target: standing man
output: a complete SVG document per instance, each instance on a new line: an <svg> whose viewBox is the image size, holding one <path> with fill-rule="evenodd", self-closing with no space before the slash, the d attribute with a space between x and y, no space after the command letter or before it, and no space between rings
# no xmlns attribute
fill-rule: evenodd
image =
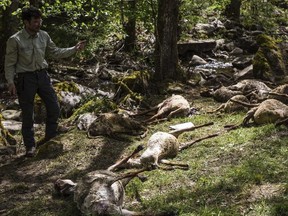
<svg viewBox="0 0 288 216"><path fill-rule="evenodd" d="M33 7L22 9L22 19L24 24L24 28L9 38L7 42L5 61L5 76L8 83L8 89L11 95L17 94L22 113L22 133L24 144L26 148L26 156L33 157L36 152L36 145L34 135L34 100L36 93L38 94L45 104L47 113L45 133L44 141L47 141L57 135L58 121L60 110L56 94L52 86L50 78L47 71L48 65L47 61L45 59L46 52L48 52L55 58L63 58L68 57L76 53L76 51L84 49L84 42L78 42L74 47L66 48L58 48L51 39L47 32L40 30L42 22L40 10Z"/></svg>

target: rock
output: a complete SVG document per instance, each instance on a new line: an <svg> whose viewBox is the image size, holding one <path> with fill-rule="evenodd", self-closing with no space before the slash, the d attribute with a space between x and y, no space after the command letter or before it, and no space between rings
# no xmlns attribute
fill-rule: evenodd
<svg viewBox="0 0 288 216"><path fill-rule="evenodd" d="M0 155L15 155L17 152L17 147L15 146L0 146Z"/></svg>
<svg viewBox="0 0 288 216"><path fill-rule="evenodd" d="M232 66L238 69L242 69L241 70L251 65L252 65L253 61L252 63L253 58L251 57L241 56L243 57L238 57L233 60L232 62Z"/></svg>
<svg viewBox="0 0 288 216"><path fill-rule="evenodd" d="M3 112L2 110L2 115L4 119L9 120L13 120L20 121L21 119L21 111L17 110L4 110Z"/></svg>
<svg viewBox="0 0 288 216"><path fill-rule="evenodd" d="M248 79L252 79L254 78L253 71L253 65L251 65L247 67L242 70L239 71L234 73L233 77L235 78L233 79L237 81L238 80Z"/></svg>
<svg viewBox="0 0 288 216"><path fill-rule="evenodd" d="M177 44L178 48L178 54L180 55L184 55L187 53L185 52L199 53L199 54L205 52L211 51L214 50L217 44L215 40L201 40L197 41L181 42Z"/></svg>
<svg viewBox="0 0 288 216"><path fill-rule="evenodd" d="M247 52L251 54L255 54L257 51L259 47L255 39L254 39L250 36L244 36L236 39L238 40L235 43L236 46L244 50L244 52Z"/></svg>
<svg viewBox="0 0 288 216"><path fill-rule="evenodd" d="M192 66L203 65L207 64L207 61L206 61L202 58L196 55L193 55L193 56L190 62L189 61L189 66Z"/></svg>
<svg viewBox="0 0 288 216"><path fill-rule="evenodd" d="M259 46L259 48L256 54L255 55L253 63L253 69L254 77L258 79L267 80L272 82L275 83L281 82L284 78L286 76L284 59L282 55L282 53L278 45L275 40L268 36L263 34L257 36L257 42Z"/></svg>
<svg viewBox="0 0 288 216"><path fill-rule="evenodd" d="M22 123L18 121L12 120L3 120L2 123L4 127L12 133L15 133L21 131Z"/></svg>
<svg viewBox="0 0 288 216"><path fill-rule="evenodd" d="M88 129L93 122L97 119L97 115L96 117L93 113L83 113L85 114L81 114L76 121L76 125L79 130L88 130Z"/></svg>
<svg viewBox="0 0 288 216"><path fill-rule="evenodd" d="M239 55L243 54L243 49L237 47L233 49L230 53L232 55Z"/></svg>
<svg viewBox="0 0 288 216"><path fill-rule="evenodd" d="M38 158L55 158L59 156L63 153L64 148L63 144L59 141L60 139L61 138L57 137L51 140L50 140L44 144L40 147L38 152L36 156Z"/></svg>

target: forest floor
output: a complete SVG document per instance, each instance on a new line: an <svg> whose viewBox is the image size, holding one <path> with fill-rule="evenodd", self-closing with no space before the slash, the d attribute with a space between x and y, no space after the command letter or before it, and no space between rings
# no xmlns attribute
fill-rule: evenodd
<svg viewBox="0 0 288 216"><path fill-rule="evenodd" d="M86 133L75 128L68 132L60 135L40 148L37 156L33 158L24 157L24 147L19 143L17 155L6 157L1 157L0 173L0 215L13 216L53 216L74 216L82 215L72 197L64 197L57 194L54 189L54 182L60 178L70 179L76 182L78 178L91 171L105 169L130 152L140 144L145 144L151 135L157 131L169 131L169 126L180 123L191 122L197 125L213 121L214 125L182 134L178 139L182 143L221 131L218 136L199 142L178 154L172 161L184 162L189 165L189 170L183 170L177 169L168 171L159 169L143 173L147 176L147 181L142 182L138 179L132 180L126 187L125 207L130 210L144 211L146 215L193 215L197 216L226 215L283 216L288 214L288 131L284 126L277 128L272 124L260 126L242 127L227 132L223 130L225 125L238 125L243 119L245 112L227 114L223 113L207 113L221 105L210 98L199 97L199 89L185 86L189 91L185 92L189 102L197 109L198 113L189 117L173 119L156 124L150 125L148 135L142 139L136 136L118 140L103 136L92 139L87 138ZM44 129L44 125L36 129L36 137L42 137Z"/></svg>

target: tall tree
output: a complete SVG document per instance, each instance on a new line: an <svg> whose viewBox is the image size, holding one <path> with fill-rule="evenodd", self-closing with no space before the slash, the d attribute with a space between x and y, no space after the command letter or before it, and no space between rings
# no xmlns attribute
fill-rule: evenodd
<svg viewBox="0 0 288 216"><path fill-rule="evenodd" d="M180 0L158 0L158 11L156 31L155 64L155 68L154 81L161 81L167 79L179 79L177 68L178 68L178 61L177 38L177 34L179 18L179 12Z"/></svg>
<svg viewBox="0 0 288 216"><path fill-rule="evenodd" d="M132 51L135 49L136 39L136 0L128 0L128 7L127 16L127 20L126 22L123 18L123 25L126 36L124 42L124 49L127 51Z"/></svg>
<svg viewBox="0 0 288 216"><path fill-rule="evenodd" d="M29 0L30 5L35 7L38 8L40 7L39 0Z"/></svg>
<svg viewBox="0 0 288 216"><path fill-rule="evenodd" d="M241 0L231 0L229 4L227 5L225 9L224 14L227 18L238 22L240 19Z"/></svg>
<svg viewBox="0 0 288 216"><path fill-rule="evenodd" d="M6 48L6 42L10 36L16 32L18 27L19 22L17 18L14 16L12 16L12 13L18 9L19 4L19 0L12 0L11 5L5 8L0 8L0 34L0 41L2 41L2 43L0 43L0 78L1 82L3 80L4 82L4 60Z"/></svg>

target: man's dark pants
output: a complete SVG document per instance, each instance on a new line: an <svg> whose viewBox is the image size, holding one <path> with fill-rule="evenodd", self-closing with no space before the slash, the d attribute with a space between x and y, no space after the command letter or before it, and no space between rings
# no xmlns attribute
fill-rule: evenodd
<svg viewBox="0 0 288 216"><path fill-rule="evenodd" d="M16 85L19 102L22 112L22 133L24 144L27 148L35 146L34 129L33 125L34 123L34 100L36 93L38 94L45 104L47 113L45 134L45 138L51 138L56 136L58 124L57 122L60 114L60 110L56 94L52 86L50 78L46 70L40 70L40 71L20 73L19 72L16 81Z"/></svg>

